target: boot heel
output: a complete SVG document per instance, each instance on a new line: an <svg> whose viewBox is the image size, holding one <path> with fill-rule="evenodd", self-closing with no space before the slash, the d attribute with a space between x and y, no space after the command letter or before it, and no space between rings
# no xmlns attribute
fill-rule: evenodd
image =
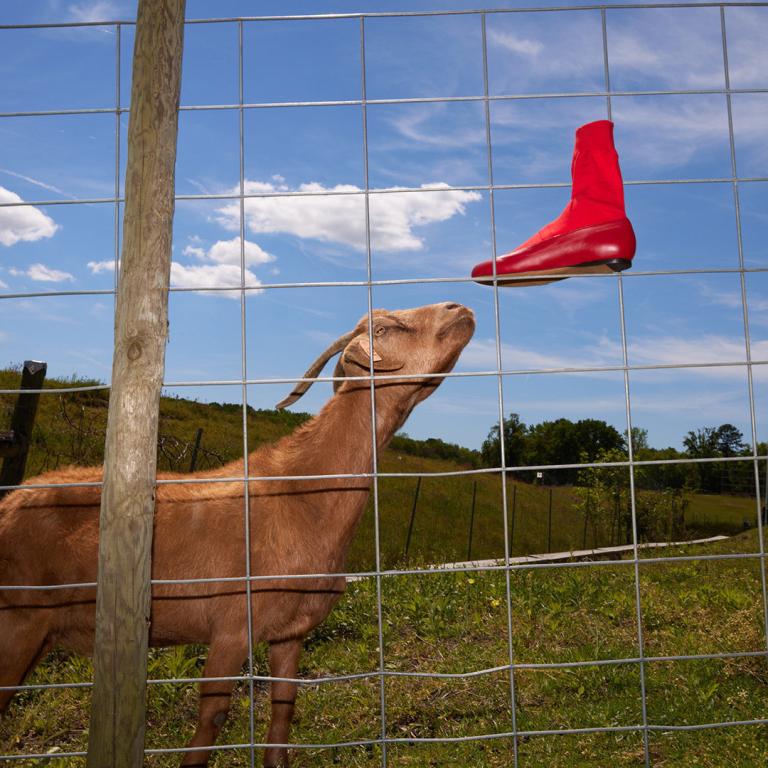
<svg viewBox="0 0 768 768"><path fill-rule="evenodd" d="M631 260L618 258L607 261L606 264L612 271L616 272L620 272L630 268L632 263Z"/></svg>

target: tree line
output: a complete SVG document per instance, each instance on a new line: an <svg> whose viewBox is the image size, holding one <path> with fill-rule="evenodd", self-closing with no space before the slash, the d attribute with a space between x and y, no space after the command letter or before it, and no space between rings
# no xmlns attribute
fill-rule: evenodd
<svg viewBox="0 0 768 768"><path fill-rule="evenodd" d="M491 429L480 450L480 464L487 467L501 466L501 441L503 437L505 463L506 467L562 465L610 461L625 461L629 457L627 436L605 421L593 419L574 421L564 418L527 426L515 412L503 420L503 428L497 422ZM754 468L751 462L723 461L716 462L659 464L637 467L635 474L637 487L650 490L687 490L711 493L754 493ZM690 459L726 459L753 455L741 431L733 425L727 423L716 427L704 427L689 431L683 439L683 451L671 447L660 449L649 447L647 430L635 427L632 431L633 457L639 461L672 461ZM584 476L578 468L542 470L542 483L550 485L583 485ZM537 470L523 470L514 474L519 479L530 481L537 480ZM765 446L760 444L757 452L764 453Z"/></svg>

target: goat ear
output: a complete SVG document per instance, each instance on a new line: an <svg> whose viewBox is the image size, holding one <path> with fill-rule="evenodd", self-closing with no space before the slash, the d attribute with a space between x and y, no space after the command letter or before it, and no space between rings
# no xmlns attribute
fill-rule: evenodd
<svg viewBox="0 0 768 768"><path fill-rule="evenodd" d="M367 333L356 336L342 354L341 359L345 361L352 362L367 370L370 370L371 358L371 352L368 334ZM373 353L373 367L374 371L385 372L395 371L401 369L404 365L403 361L389 357L383 358L379 353L374 342Z"/></svg>
<svg viewBox="0 0 768 768"><path fill-rule="evenodd" d="M343 382L341 380L345 375L341 357L337 361L334 371L333 376L336 380L333 381L333 390L335 394L340 387Z"/></svg>

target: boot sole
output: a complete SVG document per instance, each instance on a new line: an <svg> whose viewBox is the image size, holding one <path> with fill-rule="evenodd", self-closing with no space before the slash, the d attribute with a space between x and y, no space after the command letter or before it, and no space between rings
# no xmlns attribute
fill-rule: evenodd
<svg viewBox="0 0 768 768"><path fill-rule="evenodd" d="M602 274L622 271L630 267L636 248L636 240L630 221L626 218L584 227L517 250L496 260L497 285L512 287L544 284L580 274ZM473 278L489 284L493 282L491 262L486 262L473 269ZM478 274L479 268L483 274Z"/></svg>
<svg viewBox="0 0 768 768"><path fill-rule="evenodd" d="M499 286L512 287L520 287L546 284L565 279L572 276L583 274L609 274L623 271L631 267L631 260L617 258L604 261L593 262L567 267L554 268L549 270L516 273L512 275L498 277L497 282Z"/></svg>

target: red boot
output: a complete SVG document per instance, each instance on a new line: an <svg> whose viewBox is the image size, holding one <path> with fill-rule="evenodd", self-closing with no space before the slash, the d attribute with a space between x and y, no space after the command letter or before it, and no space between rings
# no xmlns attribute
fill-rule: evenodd
<svg viewBox="0 0 768 768"><path fill-rule="evenodd" d="M613 141L613 123L606 119L584 125L577 129L572 166L572 187L571 200L559 217L514 250L496 259L496 277L499 285L517 286L542 284L580 273L597 273L622 271L630 267L636 245L634 232L625 212L622 178ZM493 260L476 265L472 272L472 278L489 285L493 284Z"/></svg>

